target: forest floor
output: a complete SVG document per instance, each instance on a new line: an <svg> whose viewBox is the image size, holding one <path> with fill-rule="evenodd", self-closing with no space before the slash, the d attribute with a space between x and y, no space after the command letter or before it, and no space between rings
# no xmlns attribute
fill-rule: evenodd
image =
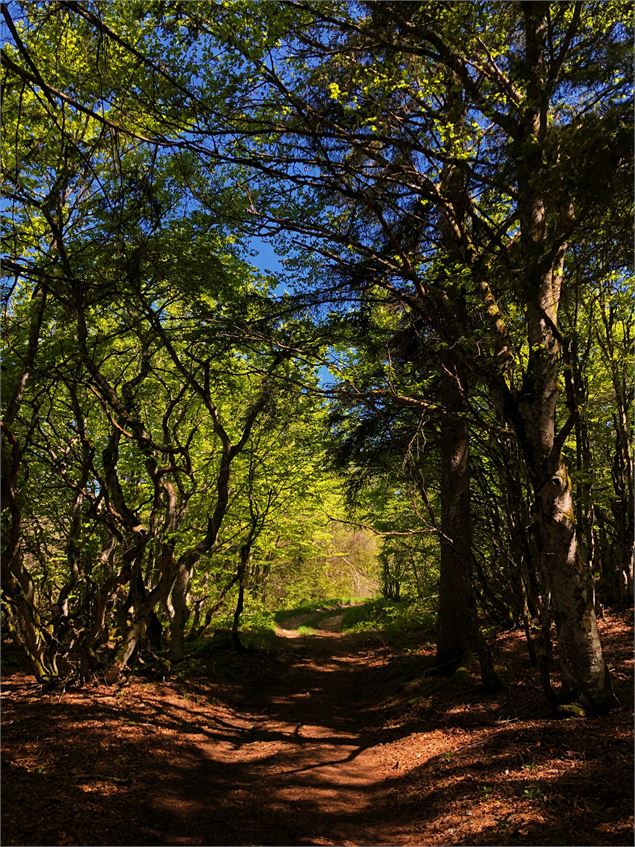
<svg viewBox="0 0 635 847"><path fill-rule="evenodd" d="M518 633L505 633L496 640L496 658L507 686L499 695L485 695L472 670L444 680L422 674L432 650L414 643L395 649L377 639L339 633L340 614L329 610L311 635L297 633L303 618L287 619L271 650L236 653L210 645L184 666L180 675L161 682L131 675L117 688L100 685L44 698L30 677L19 671L5 672L3 690L3 843L7 845L443 845L633 845L633 646L630 613L607 615L599 622L619 704L607 717L552 719Z"/></svg>

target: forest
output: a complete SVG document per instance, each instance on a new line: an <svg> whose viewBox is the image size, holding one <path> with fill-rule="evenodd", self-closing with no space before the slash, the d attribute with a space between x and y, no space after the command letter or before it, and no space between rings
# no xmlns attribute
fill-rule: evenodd
<svg viewBox="0 0 635 847"><path fill-rule="evenodd" d="M2 5L2 519L3 839L5 844L633 844L633 432L635 316L633 309L633 3L610 0L511 2L415 0L10 0Z"/></svg>

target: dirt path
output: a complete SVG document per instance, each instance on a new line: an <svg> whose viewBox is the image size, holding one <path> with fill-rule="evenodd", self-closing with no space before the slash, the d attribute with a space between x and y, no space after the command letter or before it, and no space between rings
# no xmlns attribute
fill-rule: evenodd
<svg viewBox="0 0 635 847"><path fill-rule="evenodd" d="M360 844L360 835L378 816L372 802L376 786L385 788L384 762L378 746L384 738L381 727L384 688L374 684L385 670L385 661L356 638L340 634L342 611L322 615L311 635L300 636L295 628L278 628L278 660L274 672L246 693L242 703L252 725L240 726L241 739L222 751L214 739L198 746L211 765L207 775L202 771L196 791L203 808L216 785L218 763L232 764L232 792L222 797L222 816L234 838L228 844ZM380 838L375 829L371 843L396 843L395 832ZM303 625L304 617L291 621L296 628Z"/></svg>
<svg viewBox="0 0 635 847"><path fill-rule="evenodd" d="M602 621L603 636L615 666L614 681L623 704L602 720L556 721L548 716L538 682L528 673L521 634L510 633L499 646L507 664L508 690L488 699L474 679L432 680L421 678L422 650L394 653L337 631L340 612L332 612L315 621L313 634L298 636L299 619L285 624L270 655L211 650L183 668L183 677L160 682L134 677L119 689L103 686L46 698L23 672L5 675L3 688L2 836L6 845L257 845L632 844L632 639L627 615Z"/></svg>
<svg viewBox="0 0 635 847"><path fill-rule="evenodd" d="M341 630L345 609L327 610L320 613L311 612L294 615L285 619L285 626L276 626L276 634L282 638L297 638L303 635L298 629L308 623L313 635L319 636L336 635L342 635Z"/></svg>
<svg viewBox="0 0 635 847"><path fill-rule="evenodd" d="M382 759L377 747L382 739L380 722L383 690L373 685L373 678L382 671L383 663L354 638L343 637L337 630L341 612L324 618L312 636L297 637L297 631L279 630L280 636L288 638L285 658L277 673L246 698L245 707L257 718L241 744L241 759L251 762L242 776L239 790L244 801L240 810L242 825L241 843L268 844L359 844L360 828L370 821L374 788L385 781ZM374 839L372 843L394 843L394 838L387 836L385 842Z"/></svg>
<svg viewBox="0 0 635 847"><path fill-rule="evenodd" d="M133 683L113 696L110 689L66 695L49 702L47 725L41 726L40 700L27 694L32 685L21 676L9 685L34 710L30 720L23 710L20 731L9 717L11 728L33 737L38 722L38 733L28 748L33 762L7 760L5 803L23 805L31 792L54 798L64 780L66 794L39 825L45 832L27 831L14 839L5 827L6 843L91 844L360 844L360 834L378 814L373 807L373 792L386 778L379 752L383 691L374 682L387 663L357 639L340 634L341 611L326 615L313 635L299 636L297 630L280 628L273 661L255 670L251 679L217 699L204 678L178 691L169 683L149 685ZM61 743L63 735L76 729L72 747ZM374 834L372 844L396 843L391 835L382 840ZM85 828L91 812L99 816L89 831ZM117 720L109 738L104 729Z"/></svg>

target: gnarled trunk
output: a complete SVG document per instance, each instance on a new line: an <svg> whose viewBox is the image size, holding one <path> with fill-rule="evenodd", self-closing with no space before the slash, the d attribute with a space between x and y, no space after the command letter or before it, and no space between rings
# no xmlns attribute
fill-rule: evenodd
<svg viewBox="0 0 635 847"><path fill-rule="evenodd" d="M170 624L170 657L172 662L179 662L184 658L185 642L185 628L190 615L187 599L193 566L183 557L178 563L176 577L171 589L170 598L173 612Z"/></svg>
<svg viewBox="0 0 635 847"><path fill-rule="evenodd" d="M145 616L141 616L132 623L118 647L112 662L105 672L105 679L108 684L113 684L119 677L121 673L126 666L140 641L147 630L148 622Z"/></svg>
<svg viewBox="0 0 635 847"><path fill-rule="evenodd" d="M245 583L248 565L251 554L251 541L249 541L241 546L240 557L237 574L238 582L238 595L232 625L232 638L235 649L238 650L242 649L239 633L240 620L244 607L244 603Z"/></svg>

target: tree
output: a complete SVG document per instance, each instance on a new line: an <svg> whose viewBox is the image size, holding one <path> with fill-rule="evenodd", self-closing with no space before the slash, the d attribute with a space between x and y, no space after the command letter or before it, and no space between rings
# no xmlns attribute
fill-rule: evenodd
<svg viewBox="0 0 635 847"><path fill-rule="evenodd" d="M467 456L468 439L484 421L517 443L509 454L520 456L533 491L531 535L522 537L527 569L535 562L558 628L564 697L578 699L600 712L610 704L610 689L597 633L588 565L593 532L582 472L576 481L585 508L575 504L566 443L574 437L579 471L589 464L580 404L585 374L572 354L565 316L573 302L588 303L593 286L579 271L578 255L614 238L616 279L623 279L631 140L627 85L630 49L623 9L616 3L513 3L495 10L487 4L368 4L291 2L265 8L176 6L137 15L133 9L67 3L45 14L35 5L18 25L4 12L15 46L2 52L16 95L12 101L56 118L54 139L63 139L55 175L22 171L15 195L51 237L50 258L64 281L53 288L60 303L64 286L92 264L79 248L93 248L93 269L100 267L94 239L77 239L70 259L68 231L74 212L97 214L99 205L72 191L69 174L81 172L84 186L108 185L100 221L104 232L120 231L125 278L141 278L133 266L156 267L158 254L147 260L148 234L189 205L205 220L218 216L234 185L242 194L221 217L238 232L291 233L288 249L303 261L308 250L323 263L307 272L303 290L290 309L364 309L369 297L386 296L434 337L439 368L447 376L442 405L453 430L454 449L445 443L447 467L458 455ZM627 527L623 506L632 493L624 420L626 393L608 352L616 409L613 525ZM203 403L205 363L185 361L162 327L162 314L131 285L139 312L159 336L173 366ZM466 461L453 463L462 481L445 489L443 522L465 514L469 481ZM83 352L92 381L121 422L139 425L132 410L116 405ZM471 526L457 519L448 537L472 558ZM609 351L615 334L611 317L596 340ZM274 332L272 354L300 346ZM12 267L22 274L24 250L17 240ZM57 64L49 45L62 46L74 43ZM596 511L601 521L595 535L606 534L608 512ZM51 266L43 259L34 278L41 282ZM214 73L200 72L200 56L205 54ZM124 89L117 82L125 72L135 82ZM619 568L626 574L625 550L618 550ZM415 404L430 403L429 395L409 397ZM469 621L467 597L459 624ZM171 203L168 188L176 186L178 201ZM48 188L32 194L38 180ZM117 30L120 11L127 29ZM454 550L445 544L445 562ZM507 490L518 499L519 486Z"/></svg>
<svg viewBox="0 0 635 847"><path fill-rule="evenodd" d="M494 19L488 6L381 4L359 10L339 3L326 8L298 4L304 26L287 40L290 64L303 80L290 87L284 62L243 47L239 37L231 40L246 61L250 61L272 93L266 107L282 116L273 127L264 123L261 92L252 112L235 117L236 130L244 129L242 159L249 157L247 130L260 124L268 139L265 172L299 184L329 210L317 226L285 216L285 225L312 234L322 253L334 254L318 245L324 234L343 248L335 263L351 262L351 250L360 256L366 283L378 284L423 313L444 336L443 290L428 274L422 248L430 244L429 217L418 211L417 204L428 204L451 225L469 279L471 312L483 335L481 353L464 361L477 379L487 382L503 418L516 433L534 490L533 518L538 537L539 559L558 628L564 697L578 698L600 711L611 703L610 687L598 637L586 563L579 557L571 483L562 449L579 412L569 396L568 418L558 426L558 381L564 362L558 317L568 250L582 233L579 221L599 221L612 197L606 189L591 207L582 182L595 170L615 190L624 185L630 147L623 76L618 75L628 50L622 18L615 6L515 4ZM456 161L453 124L438 94L438 74L453 74L477 137L468 156L455 162L465 176L470 203L461 216L435 180L448 162ZM526 332L519 334L503 320L502 304L521 306L526 316ZM376 85L370 54L389 58L389 74ZM520 365L520 383L511 385L510 366L515 354ZM304 162L310 170L304 180L294 168ZM314 17L306 34L308 12Z"/></svg>

